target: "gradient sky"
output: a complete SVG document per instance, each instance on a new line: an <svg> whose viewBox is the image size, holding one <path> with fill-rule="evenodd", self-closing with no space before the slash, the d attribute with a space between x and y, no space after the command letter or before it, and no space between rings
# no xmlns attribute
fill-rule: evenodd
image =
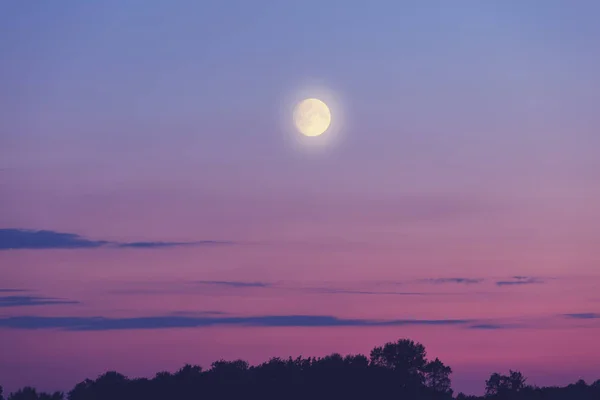
<svg viewBox="0 0 600 400"><path fill-rule="evenodd" d="M535 384L566 384L579 378L600 379L600 293L600 153L600 30L598 1L337 1L138 1L108 0L95 3L71 0L58 2L17 1L0 3L0 383L10 390L29 384L44 390L68 390L78 381L115 369L132 377L180 368L186 361L207 367L218 358L244 358L256 364L274 356L368 352L373 347L405 336L416 340L454 369L454 389L479 394L489 373L520 369ZM330 98L338 137L319 149L295 140L291 122L293 102L306 94ZM28 230L49 230L43 238Z"/></svg>

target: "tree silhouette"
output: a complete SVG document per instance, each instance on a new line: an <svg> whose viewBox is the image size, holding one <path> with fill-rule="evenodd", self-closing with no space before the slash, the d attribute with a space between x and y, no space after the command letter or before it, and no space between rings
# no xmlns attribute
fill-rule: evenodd
<svg viewBox="0 0 600 400"><path fill-rule="evenodd" d="M93 398L90 393L92 392L93 388L94 381L89 379L85 379L85 380L77 384L68 394L68 400L87 400Z"/></svg>
<svg viewBox="0 0 600 400"><path fill-rule="evenodd" d="M194 380L201 376L202 372L202 368L200 366L187 364L176 372L174 376L175 380L185 382Z"/></svg>
<svg viewBox="0 0 600 400"><path fill-rule="evenodd" d="M38 396L38 400L63 400L64 398L64 394L61 392L55 392L51 394L46 393L42 393Z"/></svg>
<svg viewBox="0 0 600 400"><path fill-rule="evenodd" d="M481 399L477 396L471 395L466 395L463 393L459 393L456 398L456 400L476 400Z"/></svg>
<svg viewBox="0 0 600 400"><path fill-rule="evenodd" d="M24 387L16 392L12 393L8 396L8 400L37 400L38 396L37 392L34 388L30 387Z"/></svg>
<svg viewBox="0 0 600 400"><path fill-rule="evenodd" d="M371 364L381 366L417 376L426 364L426 352L424 346L409 339L401 339L396 342L388 342L382 347L375 347L371 352Z"/></svg>
<svg viewBox="0 0 600 400"><path fill-rule="evenodd" d="M39 394L34 388L30 387L24 387L16 392L12 393L8 396L7 400L64 400L64 394L61 392L55 392L51 394L43 392ZM0 391L0 399L2 399L1 394L2 394Z"/></svg>
<svg viewBox="0 0 600 400"><path fill-rule="evenodd" d="M492 396L505 396L522 391L526 387L525 384L526 378L519 372L510 370L508 375L502 375L494 372L486 382L485 394L489 397Z"/></svg>
<svg viewBox="0 0 600 400"><path fill-rule="evenodd" d="M389 374L382 372L380 374L381 378L386 380L386 392L393 392L397 395L403 393L408 396L417 396L423 390L424 376L424 369L427 363L425 347L421 344L408 339L401 339L396 342L388 342L382 347L375 347L370 354L370 364L377 368L382 368L393 373L389 377L382 378Z"/></svg>
<svg viewBox="0 0 600 400"><path fill-rule="evenodd" d="M424 368L425 376L425 385L430 388L436 393L443 394L452 395L450 375L453 371L449 366L445 366L437 357L435 360L427 363Z"/></svg>
<svg viewBox="0 0 600 400"><path fill-rule="evenodd" d="M220 360L212 363L209 373L220 382L227 384L242 383L250 366L246 361L240 360L230 361Z"/></svg>
<svg viewBox="0 0 600 400"><path fill-rule="evenodd" d="M208 370L203 370L200 366L187 364L174 373L160 371L152 378L130 378L113 371L98 376L95 380L87 379L77 384L68 394L68 400L235 400L243 399L278 400L319 400L324 399L362 400L366 399L387 400L448 400L452 398L451 379L452 369L437 358L433 360L427 360L424 346L408 339L401 339L373 349L369 358L361 354L344 356L335 353L322 357L273 358L254 367L242 360L227 361L221 360L214 362ZM511 370L508 375L493 373L485 383L485 397L471 396L459 393L457 400L599 400L600 396L600 379L589 385L582 380L562 388L556 387L540 388L525 385L526 379L520 372ZM36 392L34 388L26 387L8 395L7 400L65 400L64 394L57 392L52 394Z"/></svg>
<svg viewBox="0 0 600 400"><path fill-rule="evenodd" d="M509 374L508 380L509 382L509 387L512 392L518 392L522 390L526 387L525 383L526 379L521 372L511 370Z"/></svg>

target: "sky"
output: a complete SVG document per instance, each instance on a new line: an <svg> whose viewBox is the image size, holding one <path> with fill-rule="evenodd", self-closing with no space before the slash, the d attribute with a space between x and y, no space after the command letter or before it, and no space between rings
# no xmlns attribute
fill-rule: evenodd
<svg viewBox="0 0 600 400"><path fill-rule="evenodd" d="M452 366L454 390L480 394L490 373L519 369L538 386L600 379L600 294L600 250L600 135L600 27L597 23L600 3L592 1L360 1L120 1L87 2L68 0L60 2L2 2L0 11L0 383L9 391L30 384L42 390L68 390L80 381L113 369L135 378L193 363L207 368L214 360L241 358L257 364L275 356L321 356L335 352L367 354L375 346L406 337L424 343L430 356ZM332 109L332 128L321 137L300 139L292 124L293 105L305 97L321 97Z"/></svg>

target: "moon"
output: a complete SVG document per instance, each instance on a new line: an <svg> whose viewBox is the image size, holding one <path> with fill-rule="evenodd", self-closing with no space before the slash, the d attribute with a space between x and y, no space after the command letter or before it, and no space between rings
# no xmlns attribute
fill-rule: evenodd
<svg viewBox="0 0 600 400"><path fill-rule="evenodd" d="M295 125L299 132L306 136L315 137L324 133L329 127L331 123L331 113L329 107L321 100L314 98L309 98L302 101L296 105L293 116Z"/></svg>

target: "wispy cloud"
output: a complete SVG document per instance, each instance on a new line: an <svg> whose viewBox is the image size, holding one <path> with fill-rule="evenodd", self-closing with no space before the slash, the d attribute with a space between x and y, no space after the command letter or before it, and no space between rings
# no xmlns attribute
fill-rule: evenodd
<svg viewBox="0 0 600 400"><path fill-rule="evenodd" d="M506 328L502 325L494 324L474 324L476 325L472 325L468 328L472 329L491 330L503 329Z"/></svg>
<svg viewBox="0 0 600 400"><path fill-rule="evenodd" d="M74 249L95 248L107 246L111 246L119 248L158 248L188 246L204 246L229 245L235 243L228 241L217 241L211 240L187 242L113 242L101 240L92 240L73 233L66 233L47 230L5 229L0 229L0 250L23 249Z"/></svg>
<svg viewBox="0 0 600 400"><path fill-rule="evenodd" d="M36 306L43 305L71 304L77 304L80 302L68 300L53 298L44 297L28 296L0 296L0 307Z"/></svg>
<svg viewBox="0 0 600 400"><path fill-rule="evenodd" d="M480 323L478 324L471 325L470 324L469 329L483 330L496 330L509 329L522 328L526 326L519 324L514 324L492 323Z"/></svg>
<svg viewBox="0 0 600 400"><path fill-rule="evenodd" d="M164 294L178 294L182 293L219 295L220 294L229 294L233 291L240 291L244 293L243 289L262 289L279 288L276 284L267 282L251 281L204 280L198 281L182 281L160 282L133 282L125 283L126 287L124 288L108 290L111 293L125 295L141 295Z"/></svg>
<svg viewBox="0 0 600 400"><path fill-rule="evenodd" d="M500 286L519 285L538 284L545 283L545 281L541 279L533 277L519 276L514 276L509 280L504 280L498 281L497 280L496 285Z"/></svg>
<svg viewBox="0 0 600 400"><path fill-rule="evenodd" d="M565 316L569 318L582 319L600 319L600 313L572 313L570 314L565 314Z"/></svg>
<svg viewBox="0 0 600 400"><path fill-rule="evenodd" d="M46 230L41 230L37 231L20 229L0 229L0 249L37 249L60 248L66 249L77 248L93 248L109 244L105 241L97 241L86 239L78 235L69 233L64 233Z"/></svg>
<svg viewBox="0 0 600 400"><path fill-rule="evenodd" d="M216 317L202 316L196 317L174 316L141 317L125 318L85 317L58 317L24 316L0 318L0 327L31 330L40 329L59 329L73 331L137 330L153 329L209 327L219 325L226 325L264 327L366 327L423 325L430 326L455 325L463 325L469 323L469 320L422 320L414 319L388 320L344 319L331 316L305 315L282 315L278 316L226 317Z"/></svg>
<svg viewBox="0 0 600 400"><path fill-rule="evenodd" d="M214 311L211 310L207 311L175 311L170 313L170 315L176 316L193 317L203 316L222 315L227 315L228 313L220 311Z"/></svg>
<svg viewBox="0 0 600 400"><path fill-rule="evenodd" d="M422 281L425 282L437 284L446 284L450 283L465 284L475 284L480 283L484 281L483 279L473 278L467 278L456 277L452 278L444 278L426 279Z"/></svg>
<svg viewBox="0 0 600 400"><path fill-rule="evenodd" d="M195 283L202 285L219 286L240 288L253 287L259 287L264 288L273 286L273 284L264 282L256 282L234 281L223 281L205 280L203 281L196 281Z"/></svg>
<svg viewBox="0 0 600 400"><path fill-rule="evenodd" d="M327 288L304 288L305 291L314 293L333 294L348 294L371 295L431 295L440 294L438 293L414 292L380 291L356 290L345 289Z"/></svg>
<svg viewBox="0 0 600 400"><path fill-rule="evenodd" d="M11 293L22 292L26 292L26 290L22 289L4 288L0 288L0 293Z"/></svg>
<svg viewBox="0 0 600 400"><path fill-rule="evenodd" d="M168 247L191 246L197 246L228 245L233 244L233 242L225 241L195 241L193 242L142 242L120 243L116 245L122 248L157 248Z"/></svg>
<svg viewBox="0 0 600 400"><path fill-rule="evenodd" d="M214 280L191 281L157 282L131 282L128 287L110 290L110 293L129 295L137 295L175 293L222 294L231 294L234 290L237 295L242 294L251 295L252 292L244 289L259 289L283 291L302 292L309 294L342 295L359 295L418 296L462 295L462 293L411 291L377 290L371 290L367 284L365 289L360 287L328 286L306 286L302 284L290 282L244 281Z"/></svg>

